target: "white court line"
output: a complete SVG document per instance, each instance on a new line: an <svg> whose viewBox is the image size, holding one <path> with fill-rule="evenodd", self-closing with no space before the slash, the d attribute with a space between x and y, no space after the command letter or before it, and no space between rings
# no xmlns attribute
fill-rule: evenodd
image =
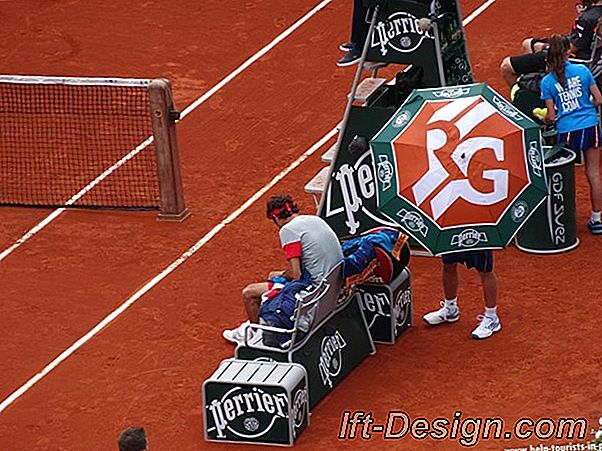
<svg viewBox="0 0 602 451"><path fill-rule="evenodd" d="M68 358L82 346L123 313L127 309L199 250L228 224L232 222L282 179L337 134L337 128L335 127L296 160L272 179L269 183L259 190L237 209L229 215L173 262L154 277L115 310L108 315L85 335L79 339L44 368L13 393L0 403L0 413L7 408L34 385L62 362Z"/></svg>
<svg viewBox="0 0 602 451"><path fill-rule="evenodd" d="M193 102L181 112L180 119L181 120L201 105L245 70L277 45L289 36L314 15L328 5L333 0L324 0L316 6L297 21L290 27L279 35L255 54L249 58L227 76L215 85L208 91ZM149 137L134 149L106 170L67 201L65 203L66 207L72 205L112 173L147 147L154 141L154 137ZM61 207L54 211L42 221L32 228L10 246L0 253L0 262L62 214L67 208Z"/></svg>
<svg viewBox="0 0 602 451"><path fill-rule="evenodd" d="M463 20L463 26L467 25L471 22L478 16L482 13L490 6L496 1L494 0L488 0L471 13L470 15Z"/></svg>
<svg viewBox="0 0 602 451"><path fill-rule="evenodd" d="M273 178L269 183L259 190L237 209L229 215L192 246L177 259L149 281L139 290L106 317L87 333L68 348L30 379L0 403L0 414L44 377L108 325L138 300L199 250L228 224L232 222L269 190L288 174L337 134L337 127L335 127L290 165ZM468 17L472 20L477 16L473 13ZM488 6L496 0L488 0ZM481 7L477 10L483 11L487 8ZM462 23L466 24L467 19Z"/></svg>

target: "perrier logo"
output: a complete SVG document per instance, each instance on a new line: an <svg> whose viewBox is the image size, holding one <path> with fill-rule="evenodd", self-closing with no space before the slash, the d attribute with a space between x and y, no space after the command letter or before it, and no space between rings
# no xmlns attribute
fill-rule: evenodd
<svg viewBox="0 0 602 451"><path fill-rule="evenodd" d="M216 438L225 438L234 436L247 439L260 437L270 431L277 419L288 419L288 400L285 393L269 393L258 387L246 387L236 386L229 390L219 399L213 399L207 407L211 415L215 428L209 428L208 433L214 429Z"/></svg>
<svg viewBox="0 0 602 451"><path fill-rule="evenodd" d="M332 335L328 335L323 338L321 346L321 352L318 364L318 367L324 384L332 388L333 387L332 378L337 377L340 373L343 362L342 361L342 354L341 350L347 345L341 334L337 331Z"/></svg>
<svg viewBox="0 0 602 451"><path fill-rule="evenodd" d="M375 26L374 32L372 36L371 47L379 49L380 53L384 56L388 53L389 49L393 49L398 52L405 53L410 53L417 49L425 39L435 39L430 30L424 31L419 27L419 19L409 12L396 12L391 14L385 22L379 21Z"/></svg>

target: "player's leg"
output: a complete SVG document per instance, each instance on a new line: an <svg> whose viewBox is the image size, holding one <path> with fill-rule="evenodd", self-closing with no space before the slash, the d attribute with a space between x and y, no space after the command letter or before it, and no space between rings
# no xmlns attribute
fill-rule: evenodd
<svg viewBox="0 0 602 451"><path fill-rule="evenodd" d="M547 39L537 38L528 38L522 41L522 48L523 54L528 54L541 52L547 48L549 44Z"/></svg>
<svg viewBox="0 0 602 451"><path fill-rule="evenodd" d="M489 337L501 329L501 324L497 312L497 298L498 292L496 275L493 270L493 254L491 250L479 252L475 257L474 267L478 270L482 286L485 304L485 310L484 315L480 315L478 318L480 322L476 329L472 333L472 337L476 339L483 339Z"/></svg>
<svg viewBox="0 0 602 451"><path fill-rule="evenodd" d="M512 86L516 82L519 75L528 74L536 72L544 72L546 69L546 59L545 54L541 52L536 53L507 57L502 62L500 68L501 73L508 86Z"/></svg>
<svg viewBox="0 0 602 451"><path fill-rule="evenodd" d="M532 44L533 38L526 38L528 39L524 39L521 45L522 50L523 54L527 54L532 53Z"/></svg>
<svg viewBox="0 0 602 451"><path fill-rule="evenodd" d="M269 282L260 282L258 283L253 283L246 286L242 291L242 299L249 321L253 323L259 323L259 309L261 301L261 295L265 292L269 290Z"/></svg>
<svg viewBox="0 0 602 451"><path fill-rule="evenodd" d="M457 265L462 256L452 254L451 256L444 256L442 260L443 261L442 270L442 281L445 300L440 302L441 309L436 310L428 313L423 316L424 321L433 326L449 322L456 322L459 318L459 310L457 302L458 278Z"/></svg>
<svg viewBox="0 0 602 451"><path fill-rule="evenodd" d="M442 272L442 281L445 299L448 300L452 300L457 299L457 295L459 282L458 275L457 267L457 263L448 263L444 262Z"/></svg>
<svg viewBox="0 0 602 451"><path fill-rule="evenodd" d="M244 343L245 332L249 323L259 323L259 309L261 301L261 295L265 292L269 290L270 286L268 282L260 282L247 285L242 291L242 300L247 314L248 320L242 323L234 329L227 329L223 331L223 337L228 341L234 343Z"/></svg>
<svg viewBox="0 0 602 451"><path fill-rule="evenodd" d="M511 86L515 84L517 80L517 75L514 70L511 63L511 57L505 57L502 61L500 68L501 73L508 86Z"/></svg>
<svg viewBox="0 0 602 451"><path fill-rule="evenodd" d="M586 174L590 188L590 194L592 210L592 213L588 222L588 227L593 234L602 234L602 223L600 213L602 206L602 196L600 178L600 148L596 147L591 147L584 151L585 167Z"/></svg>

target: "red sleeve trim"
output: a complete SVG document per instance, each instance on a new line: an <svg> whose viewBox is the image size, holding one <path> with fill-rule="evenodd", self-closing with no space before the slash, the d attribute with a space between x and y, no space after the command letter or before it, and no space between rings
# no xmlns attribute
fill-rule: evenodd
<svg viewBox="0 0 602 451"><path fill-rule="evenodd" d="M287 243L283 248L287 260L294 258L300 258L302 255L302 250L301 243L302 242L299 241L295 242Z"/></svg>

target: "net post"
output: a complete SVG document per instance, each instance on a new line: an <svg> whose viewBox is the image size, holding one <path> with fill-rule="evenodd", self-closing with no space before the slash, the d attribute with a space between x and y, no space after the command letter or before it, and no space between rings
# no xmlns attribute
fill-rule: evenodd
<svg viewBox="0 0 602 451"><path fill-rule="evenodd" d="M175 111L171 91L171 81L164 79L154 79L149 85L149 92L152 122L156 152L157 167L160 195L160 209L159 220L182 221L188 217L189 213L185 206L182 186L178 148L175 129L175 118L171 117L171 113Z"/></svg>

